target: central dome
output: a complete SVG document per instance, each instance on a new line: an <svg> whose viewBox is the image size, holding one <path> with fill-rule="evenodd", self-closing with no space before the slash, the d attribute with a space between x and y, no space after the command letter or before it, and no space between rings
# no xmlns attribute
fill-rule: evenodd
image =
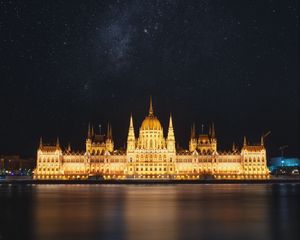
<svg viewBox="0 0 300 240"><path fill-rule="evenodd" d="M147 116L143 121L141 126L141 130L161 130L162 128L160 122L157 118L158 117L152 116Z"/></svg>
<svg viewBox="0 0 300 240"><path fill-rule="evenodd" d="M150 103L149 114L143 121L141 126L141 130L161 130L162 128L160 122L156 116L154 116L152 104L152 98L150 98Z"/></svg>

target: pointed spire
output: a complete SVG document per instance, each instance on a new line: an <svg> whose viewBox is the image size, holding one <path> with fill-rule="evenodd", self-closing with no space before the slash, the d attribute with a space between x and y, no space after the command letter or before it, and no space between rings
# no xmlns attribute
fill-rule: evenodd
<svg viewBox="0 0 300 240"><path fill-rule="evenodd" d="M43 143L42 138L41 136L40 139L39 148L42 148L43 147Z"/></svg>
<svg viewBox="0 0 300 240"><path fill-rule="evenodd" d="M149 116L153 116L154 114L152 102L152 96L150 96L150 103L149 112Z"/></svg>
<svg viewBox="0 0 300 240"><path fill-rule="evenodd" d="M172 128L173 128L172 117L171 113L170 115L169 122L169 129Z"/></svg>
<svg viewBox="0 0 300 240"><path fill-rule="evenodd" d="M128 140L135 140L135 136L133 122L133 118L131 113L130 118L130 124L128 134Z"/></svg>
<svg viewBox="0 0 300 240"><path fill-rule="evenodd" d="M107 131L106 138L109 139L110 139L110 126L109 121L107 127ZM100 132L100 134L101 134L101 133Z"/></svg>
<svg viewBox="0 0 300 240"><path fill-rule="evenodd" d="M244 136L244 141L243 145L246 146L247 146L247 143L246 136Z"/></svg>
<svg viewBox="0 0 300 240"><path fill-rule="evenodd" d="M168 133L168 137L167 135L168 140L175 140L173 126L171 113L170 115L169 124Z"/></svg>
<svg viewBox="0 0 300 240"><path fill-rule="evenodd" d="M132 113L130 116L130 124L128 132L127 143L127 151L133 151L135 148L135 136L133 122Z"/></svg>
<svg viewBox="0 0 300 240"><path fill-rule="evenodd" d="M100 124L98 125L99 129L99 135L103 134L102 133L102 125Z"/></svg>
<svg viewBox="0 0 300 240"><path fill-rule="evenodd" d="M67 150L67 152L71 152L71 147L70 143L68 143Z"/></svg>
<svg viewBox="0 0 300 240"><path fill-rule="evenodd" d="M58 136L56 142L56 146L58 149L60 145L59 138Z"/></svg>
<svg viewBox="0 0 300 240"><path fill-rule="evenodd" d="M264 136L262 134L261 139L261 146L264 146Z"/></svg>
<svg viewBox="0 0 300 240"><path fill-rule="evenodd" d="M235 142L233 142L232 149L233 152L237 151L236 150Z"/></svg>
<svg viewBox="0 0 300 240"><path fill-rule="evenodd" d="M212 134L211 124L209 124L209 132L208 133L211 138Z"/></svg>
<svg viewBox="0 0 300 240"><path fill-rule="evenodd" d="M92 124L91 131L91 137L94 137L94 128Z"/></svg>
<svg viewBox="0 0 300 240"><path fill-rule="evenodd" d="M197 136L196 135L195 122L194 124L193 122L191 129L191 139L193 139Z"/></svg>
<svg viewBox="0 0 300 240"><path fill-rule="evenodd" d="M90 139L91 139L91 130L90 121L88 125L88 129L87 138Z"/></svg>
<svg viewBox="0 0 300 240"><path fill-rule="evenodd" d="M215 138L215 130L214 123L213 121L211 128L211 137L214 138Z"/></svg>
<svg viewBox="0 0 300 240"><path fill-rule="evenodd" d="M175 150L175 139L173 126L172 117L170 113L169 125L167 137L167 149L172 152L176 151Z"/></svg>
<svg viewBox="0 0 300 240"><path fill-rule="evenodd" d="M131 112L130 119L130 127L134 128L133 127L133 121L132 114Z"/></svg>
<svg viewBox="0 0 300 240"><path fill-rule="evenodd" d="M110 124L110 130L109 134L111 141L112 139L112 126Z"/></svg>

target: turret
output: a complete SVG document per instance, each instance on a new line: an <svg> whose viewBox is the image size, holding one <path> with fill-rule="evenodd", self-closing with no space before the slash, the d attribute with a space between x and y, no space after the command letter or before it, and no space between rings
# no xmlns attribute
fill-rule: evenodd
<svg viewBox="0 0 300 240"><path fill-rule="evenodd" d="M196 150L197 146L196 131L195 127L195 123L194 123L191 128L191 137L189 143L189 151L192 152Z"/></svg>
<svg viewBox="0 0 300 240"><path fill-rule="evenodd" d="M43 145L42 137L40 137L39 149L42 149Z"/></svg>
<svg viewBox="0 0 300 240"><path fill-rule="evenodd" d="M247 143L246 136L244 136L243 146L246 147L247 145Z"/></svg>
<svg viewBox="0 0 300 240"><path fill-rule="evenodd" d="M216 138L215 130L214 123L212 123L211 130L211 138Z"/></svg>
<svg viewBox="0 0 300 240"><path fill-rule="evenodd" d="M106 139L111 139L112 138L111 135L111 127L109 123L108 122L107 130Z"/></svg>
<svg viewBox="0 0 300 240"><path fill-rule="evenodd" d="M60 144L59 139L57 136L56 147L58 150L60 148Z"/></svg>
<svg viewBox="0 0 300 240"><path fill-rule="evenodd" d="M94 135L94 128L92 124L91 131L91 136L93 139Z"/></svg>
<svg viewBox="0 0 300 240"><path fill-rule="evenodd" d="M92 135L91 126L89 122L88 127L88 129L86 143L86 152L91 152L92 140Z"/></svg>
<svg viewBox="0 0 300 240"><path fill-rule="evenodd" d="M210 135L211 141L211 146L213 151L217 151L217 141L216 136L214 123L212 123L211 128L211 137Z"/></svg>
<svg viewBox="0 0 300 240"><path fill-rule="evenodd" d="M71 151L71 147L70 143L68 143L67 150L68 153L72 152Z"/></svg>
<svg viewBox="0 0 300 240"><path fill-rule="evenodd" d="M113 139L112 134L112 126L110 126L109 137L111 140Z"/></svg>
<svg viewBox="0 0 300 240"><path fill-rule="evenodd" d="M196 132L195 128L195 124L194 122L191 128L191 139L197 138L196 137Z"/></svg>
<svg viewBox="0 0 300 240"><path fill-rule="evenodd" d="M91 139L91 129L90 124L89 122L88 126L87 139Z"/></svg>
<svg viewBox="0 0 300 240"><path fill-rule="evenodd" d="M237 151L236 147L235 142L233 142L232 147L232 152L236 152Z"/></svg>
<svg viewBox="0 0 300 240"><path fill-rule="evenodd" d="M107 151L112 152L114 148L114 145L112 137L112 128L110 124L111 123L108 123L107 132L106 140L105 142L106 146L106 150L109 150Z"/></svg>
<svg viewBox="0 0 300 240"><path fill-rule="evenodd" d="M167 149L170 151L175 151L175 139L173 125L172 121L172 117L170 114L169 125L169 126L167 138Z"/></svg>

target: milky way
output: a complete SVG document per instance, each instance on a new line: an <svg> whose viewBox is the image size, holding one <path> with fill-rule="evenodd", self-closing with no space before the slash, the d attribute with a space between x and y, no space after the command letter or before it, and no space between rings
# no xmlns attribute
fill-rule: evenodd
<svg viewBox="0 0 300 240"><path fill-rule="evenodd" d="M225 1L166 1L74 1L70 3L58 1L0 1L1 16L0 27L1 42L0 47L1 74L0 105L2 113L0 129L2 138L0 146L0 153L4 152L34 155L38 139L42 134L48 142L61 135L63 145L69 142L82 149L88 121L105 126L108 121L112 122L117 147L125 144L130 111L132 111L137 128L146 113L149 94L153 95L156 113L165 127L169 113L173 113L175 134L179 144L186 147L188 141L190 125L195 122L199 130L202 124L206 127L208 122L215 121L221 149L231 146L232 140L241 145L243 136L247 135L252 142L258 141L261 133L271 130L268 146L271 155L279 155L278 146L289 145L290 154L299 154L299 88L298 84L299 72L299 18L297 1Z"/></svg>

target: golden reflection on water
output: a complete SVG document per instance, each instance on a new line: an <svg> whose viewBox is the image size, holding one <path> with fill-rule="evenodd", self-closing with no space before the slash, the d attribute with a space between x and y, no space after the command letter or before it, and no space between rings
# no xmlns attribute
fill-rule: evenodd
<svg viewBox="0 0 300 240"><path fill-rule="evenodd" d="M176 188L164 188L160 186L151 186L148 190L147 187L149 186L141 187L130 186L128 191L126 191L125 199L125 216L124 221L126 228L126 235L125 239L137 240L141 239L177 239L177 193Z"/></svg>
<svg viewBox="0 0 300 240"><path fill-rule="evenodd" d="M295 198L281 198L285 193L279 189L279 194L274 198L273 187L269 185L56 185L40 186L35 186L35 191L32 208L34 220L32 226L34 239L127 239L133 240L148 239L164 239L168 240L185 239L275 239L286 236L299 237L293 230L298 228L299 221L290 225L283 225L279 222L287 218L297 218L289 208L282 211L275 209L288 201L289 207L297 208ZM299 197L299 185L296 191L296 197Z"/></svg>

